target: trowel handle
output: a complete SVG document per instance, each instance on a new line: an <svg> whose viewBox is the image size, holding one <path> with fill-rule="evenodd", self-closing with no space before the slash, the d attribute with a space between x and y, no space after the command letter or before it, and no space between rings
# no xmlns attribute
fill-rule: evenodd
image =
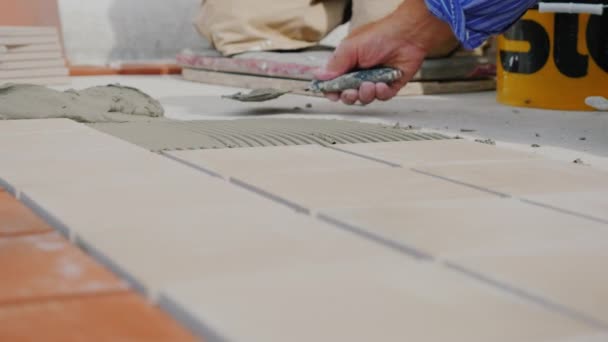
<svg viewBox="0 0 608 342"><path fill-rule="evenodd" d="M359 88L363 82L382 83L391 83L401 78L403 75L401 71L393 68L384 67L380 68L362 70L343 75L332 80L326 81L313 81L310 86L309 89L314 92L321 92L325 93L332 92L339 92L350 89L359 89Z"/></svg>

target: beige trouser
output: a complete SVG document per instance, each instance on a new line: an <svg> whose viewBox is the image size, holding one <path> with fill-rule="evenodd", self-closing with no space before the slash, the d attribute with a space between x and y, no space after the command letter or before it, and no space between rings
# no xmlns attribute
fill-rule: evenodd
<svg viewBox="0 0 608 342"><path fill-rule="evenodd" d="M210 41L214 47L225 55L231 55L248 51L283 50L295 50L314 46L330 32L343 22L345 10L349 0L204 0L195 24L200 33ZM353 0L353 14L351 20L351 30L365 24L379 19L394 11L403 0ZM449 46L436 51L433 55L441 55L453 50L454 46Z"/></svg>

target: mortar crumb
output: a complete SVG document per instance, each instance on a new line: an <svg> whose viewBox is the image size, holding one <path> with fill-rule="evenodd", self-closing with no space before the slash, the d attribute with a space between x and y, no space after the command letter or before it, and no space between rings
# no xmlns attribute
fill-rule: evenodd
<svg viewBox="0 0 608 342"><path fill-rule="evenodd" d="M479 143L491 145L496 145L496 142L492 139L477 139L474 141Z"/></svg>

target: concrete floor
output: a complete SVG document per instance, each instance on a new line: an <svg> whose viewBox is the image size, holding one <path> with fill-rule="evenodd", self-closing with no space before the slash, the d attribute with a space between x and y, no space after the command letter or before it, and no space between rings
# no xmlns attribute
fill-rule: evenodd
<svg viewBox="0 0 608 342"><path fill-rule="evenodd" d="M320 98L289 95L274 101L260 104L243 104L224 99L219 96L232 93L241 89L200 84L186 81L174 76L105 76L101 77L72 77L72 84L58 89L81 88L95 85L115 83L138 87L161 101L165 108L167 117L182 120L251 118L256 117L291 117L343 119L390 124L410 125L468 139L494 139L499 145L536 153L551 158L568 161L580 158L587 164L602 168L608 168L608 112L575 112L518 108L497 104L494 92L435 96L404 97L383 103L377 103L367 106L347 106L330 102ZM305 108L308 103L312 104L312 108ZM541 147L531 147L536 143Z"/></svg>

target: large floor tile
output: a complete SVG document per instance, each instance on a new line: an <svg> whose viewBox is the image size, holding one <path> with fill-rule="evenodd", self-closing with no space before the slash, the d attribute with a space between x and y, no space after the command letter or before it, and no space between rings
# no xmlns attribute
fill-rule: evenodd
<svg viewBox="0 0 608 342"><path fill-rule="evenodd" d="M347 223L359 226L390 239L425 251L441 259L454 260L474 270L503 280L507 283L551 299L608 322L608 278L603 270L608 260L608 228L605 224L527 204L513 199L479 200L463 200L420 202L381 208L355 208L329 210L326 214Z"/></svg>
<svg viewBox="0 0 608 342"><path fill-rule="evenodd" d="M0 136L0 156L4 162L0 177L17 189L30 185L56 183L68 183L79 178L87 179L92 183L104 175L118 177L112 174L112 169L121 173L122 177L141 177L152 171L145 168L166 158L152 153L133 145L83 126L76 129L71 129L73 124L68 124L68 130L53 130L17 135Z"/></svg>
<svg viewBox="0 0 608 342"><path fill-rule="evenodd" d="M181 327L168 316L156 307L150 305L137 295L132 293L109 295L46 301L0 306L0 341L37 341L60 342L95 341L109 342L114 341L138 341L177 342L196 341L192 334Z"/></svg>
<svg viewBox="0 0 608 342"><path fill-rule="evenodd" d="M126 290L127 285L103 267L95 263L77 248L56 233L47 233L20 237L0 238L0 268L2 272L2 279L0 283L0 303L12 302L62 296L103 293Z"/></svg>
<svg viewBox="0 0 608 342"><path fill-rule="evenodd" d="M154 226L173 227L190 223L193 217L198 219L197 223L204 224L204 218L201 214L207 211L222 210L238 217L239 213L263 211L282 206L271 201L219 179L212 178L174 162L175 168L164 169L160 166L146 175L126 175L122 178L118 173L109 178L99 177L93 182L81 177L67 184L52 183L26 186L22 189L22 198L29 206L41 208L40 215L59 227L71 233L77 234L89 231L101 231L107 229L121 229L149 227ZM166 163L174 163L167 158Z"/></svg>
<svg viewBox="0 0 608 342"><path fill-rule="evenodd" d="M8 193L0 189L0 238L2 237L42 233L52 231L51 227L34 214L14 197Z"/></svg>
<svg viewBox="0 0 608 342"><path fill-rule="evenodd" d="M47 219L49 215L73 231L99 230L108 227L126 227L150 222L147 217L162 215L166 208L185 208L191 213L196 213L202 208L216 208L225 207L235 210L260 210L277 205L252 193L165 157L151 152L84 126L67 122L65 131L25 134L13 139L8 139L10 146L0 146L0 154L7 162L1 170L2 176L21 191L23 199L31 205L42 208ZM174 226L180 224L180 216L171 217ZM38 127L39 123L31 123L32 128ZM74 124L77 128L71 129Z"/></svg>
<svg viewBox="0 0 608 342"><path fill-rule="evenodd" d="M439 257L448 258L472 255L493 249L518 250L522 244L531 244L538 243L539 247L544 245L548 241L571 241L584 234L594 234L601 240L608 239L608 227L600 223L526 204L514 199L468 199L420 201L369 208L351 208L323 210L322 213L345 223L364 228L389 239L418 248Z"/></svg>
<svg viewBox="0 0 608 342"><path fill-rule="evenodd" d="M472 279L431 264L409 262L398 256L386 256L360 260L312 265L300 265L278 271L253 271L248 273L234 274L175 285L164 293L160 306L176 314L190 318L192 328L203 333L212 334L233 341L405 341L465 341L469 342L506 341L573 341L594 335L598 338L608 338L586 324L509 295Z"/></svg>
<svg viewBox="0 0 608 342"><path fill-rule="evenodd" d="M462 164L482 162L499 162L532 159L537 157L531 154L513 151L495 146L454 139L456 140L423 141L401 142L391 142L383 143L339 145L339 149L367 156L384 160L407 167L434 164Z"/></svg>
<svg viewBox="0 0 608 342"><path fill-rule="evenodd" d="M223 175L241 177L253 173L269 173L293 171L340 170L346 170L356 168L387 168L387 165L317 145L303 145L299 146L266 147L233 149L187 151L180 151L170 152L171 155L191 163L210 169Z"/></svg>
<svg viewBox="0 0 608 342"><path fill-rule="evenodd" d="M557 239L548 235L545 241L534 240L520 241L517 246L488 246L483 250L477 250L474 254L455 258L456 262L472 270L486 274L500 281L513 284L572 308L579 312L603 322L608 327L608 275L605 271L608 260L608 241L606 231L581 231L577 236L573 236L568 239Z"/></svg>
<svg viewBox="0 0 608 342"><path fill-rule="evenodd" d="M279 196L309 208L358 207L376 207L385 205L412 201L475 198L491 198L496 197L481 191L417 173L406 169L396 168L358 169L333 171L329 170L314 172L287 172L279 174L267 174L261 173L248 175L241 178L245 182L265 191Z"/></svg>
<svg viewBox="0 0 608 342"><path fill-rule="evenodd" d="M303 264L319 265L340 260L360 260L380 254L396 253L383 246L316 220L311 217L295 213L287 208L279 207L274 209L249 211L208 210L188 211L177 208L168 208L161 214L152 214L148 221L143 223L129 221L106 230L88 231L80 234L80 243L93 254L99 254L101 260L107 260L153 294L174 283L194 279L212 279L220 275L279 269L288 269Z"/></svg>
<svg viewBox="0 0 608 342"><path fill-rule="evenodd" d="M520 196L565 192L608 191L608 172L602 171L579 165L547 160L531 160L525 161L502 163L482 163L470 165L437 165L420 167L424 171L436 175L510 194Z"/></svg>

